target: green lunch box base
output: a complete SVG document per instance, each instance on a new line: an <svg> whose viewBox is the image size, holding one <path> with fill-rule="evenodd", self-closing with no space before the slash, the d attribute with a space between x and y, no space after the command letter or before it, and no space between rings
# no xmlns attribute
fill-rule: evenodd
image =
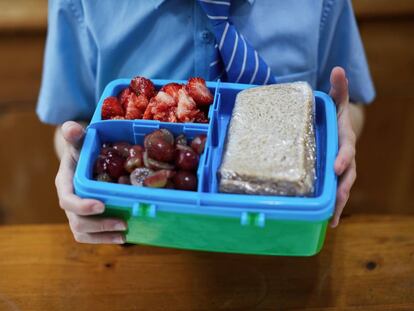
<svg viewBox="0 0 414 311"><path fill-rule="evenodd" d="M140 204L136 217L131 214L131 209L113 206L106 206L105 216L123 218L128 224L128 230L126 234L126 242L156 246L205 251L248 254L291 256L311 256L317 254L323 246L328 220L322 221L299 221L266 219L266 226L259 226L258 213L249 213L245 224L241 225L240 218L224 217L205 215L196 215L165 212L157 212L154 216L151 212L148 204Z"/></svg>

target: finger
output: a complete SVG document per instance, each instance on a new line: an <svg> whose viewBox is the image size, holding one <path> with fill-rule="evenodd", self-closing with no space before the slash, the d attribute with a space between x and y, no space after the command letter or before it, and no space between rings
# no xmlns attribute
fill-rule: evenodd
<svg viewBox="0 0 414 311"><path fill-rule="evenodd" d="M83 126L73 121L68 121L63 124L61 128L64 139L71 144L76 148L79 148L85 133Z"/></svg>
<svg viewBox="0 0 414 311"><path fill-rule="evenodd" d="M331 222L330 226L333 228L337 226L339 222L340 217L349 197L350 191L356 179L356 165L354 160L350 166L341 178L339 184L337 191L337 196L334 216Z"/></svg>
<svg viewBox="0 0 414 311"><path fill-rule="evenodd" d="M74 237L76 241L80 243L99 244L123 244L126 242L125 237L123 233L110 232L106 232L104 233L74 233Z"/></svg>
<svg viewBox="0 0 414 311"><path fill-rule="evenodd" d="M114 218L95 218L88 216L80 216L75 214L71 212L66 212L72 232L81 233L95 233L104 232L121 231L125 231L127 227L126 223L123 220Z"/></svg>
<svg viewBox="0 0 414 311"><path fill-rule="evenodd" d="M344 69L340 67L336 67L332 70L330 79L331 87L329 94L333 99L337 106L337 110L338 118L342 115L343 111L349 103L349 96L348 81Z"/></svg>
<svg viewBox="0 0 414 311"><path fill-rule="evenodd" d="M75 161L70 153L71 152L65 152L61 160L60 166L55 181L55 183L59 199L59 204L64 210L72 212L79 215L88 215L99 214L103 213L104 209L104 204L98 200L88 199L82 199L74 194L73 184L73 180L75 165Z"/></svg>
<svg viewBox="0 0 414 311"><path fill-rule="evenodd" d="M334 168L335 172L338 176L342 175L345 170L350 166L355 157L356 151L354 144L349 141L346 140L341 146L338 152L338 154L334 164Z"/></svg>
<svg viewBox="0 0 414 311"><path fill-rule="evenodd" d="M333 98L335 102L339 107L345 105L349 102L349 98L348 81L346 77L345 70L340 67L336 67L332 70L330 79L331 87L329 94Z"/></svg>

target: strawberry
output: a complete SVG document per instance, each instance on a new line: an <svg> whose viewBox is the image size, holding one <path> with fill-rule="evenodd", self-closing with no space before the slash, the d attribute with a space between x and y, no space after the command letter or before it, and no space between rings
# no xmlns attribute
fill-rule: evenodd
<svg viewBox="0 0 414 311"><path fill-rule="evenodd" d="M161 91L154 97L157 101L158 102L163 103L169 107L176 106L177 104L173 97L167 93L163 91Z"/></svg>
<svg viewBox="0 0 414 311"><path fill-rule="evenodd" d="M124 110L116 97L111 96L111 97L106 98L103 103L101 111L101 116L103 120L110 119L114 117L119 116L123 117L124 115Z"/></svg>
<svg viewBox="0 0 414 311"><path fill-rule="evenodd" d="M187 85L186 84L186 89L188 93L194 100L197 104L201 106L206 105L210 105L213 101L213 96L208 88L207 89L206 83L204 79L199 77L194 77L189 79Z"/></svg>
<svg viewBox="0 0 414 311"><path fill-rule="evenodd" d="M126 118L122 116L115 116L110 118L112 119L110 120L126 120Z"/></svg>
<svg viewBox="0 0 414 311"><path fill-rule="evenodd" d="M143 95L136 96L135 93L131 93L125 100L125 118L130 120L135 119L141 119L148 105L148 101L146 97Z"/></svg>
<svg viewBox="0 0 414 311"><path fill-rule="evenodd" d="M201 111L200 111L195 115L195 119L194 122L197 123L208 123L209 121L207 117L206 116L205 112Z"/></svg>
<svg viewBox="0 0 414 311"><path fill-rule="evenodd" d="M158 120L164 122L176 122L175 113L176 105L177 105L175 101L172 96L161 90L155 97L151 98L150 102L144 114L143 119L149 119Z"/></svg>
<svg viewBox="0 0 414 311"><path fill-rule="evenodd" d="M188 94L185 88L183 88L178 91L179 97L179 99L177 108L176 113L177 117L180 122L194 122L195 118L195 117L199 111L197 108L196 104L192 97Z"/></svg>
<svg viewBox="0 0 414 311"><path fill-rule="evenodd" d="M154 97L152 98L151 98L147 107L144 113L143 118L144 119L150 120L153 119L154 111L157 104L157 102Z"/></svg>
<svg viewBox="0 0 414 311"><path fill-rule="evenodd" d="M133 93L132 89L129 87L128 87L124 89L118 94L118 99L123 107L125 110L126 108L127 98Z"/></svg>
<svg viewBox="0 0 414 311"><path fill-rule="evenodd" d="M178 121L176 115L176 109L177 109L176 107L172 107L169 111L168 117L167 118L167 122L177 123Z"/></svg>
<svg viewBox="0 0 414 311"><path fill-rule="evenodd" d="M173 97L176 103L178 103L178 90L179 90L184 87L184 85L176 83L168 83L162 87L160 91L162 91L168 94Z"/></svg>
<svg viewBox="0 0 414 311"><path fill-rule="evenodd" d="M137 76L131 80L130 86L133 91L138 95L144 95L148 100L154 96L155 96L156 92L154 85L151 80L147 79L143 77Z"/></svg>

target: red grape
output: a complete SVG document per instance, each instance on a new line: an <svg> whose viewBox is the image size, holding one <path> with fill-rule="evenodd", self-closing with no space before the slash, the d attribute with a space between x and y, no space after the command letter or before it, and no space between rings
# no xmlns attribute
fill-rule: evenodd
<svg viewBox="0 0 414 311"><path fill-rule="evenodd" d="M176 137L175 142L176 146L178 145L182 145L187 146L187 139L184 134L181 134Z"/></svg>
<svg viewBox="0 0 414 311"><path fill-rule="evenodd" d="M124 169L129 173L130 173L137 168L143 166L143 161L142 156L138 155L140 156L134 157L128 157L124 164Z"/></svg>
<svg viewBox="0 0 414 311"><path fill-rule="evenodd" d="M148 140L148 146L146 151L147 151L149 157L158 161L165 162L169 162L173 160L175 151L174 146L168 143L164 140L162 138L151 136Z"/></svg>
<svg viewBox="0 0 414 311"><path fill-rule="evenodd" d="M160 170L146 177L143 183L144 186L155 188L163 188L167 185L168 181L168 179L172 177L174 175L174 171L168 170Z"/></svg>
<svg viewBox="0 0 414 311"><path fill-rule="evenodd" d="M185 190L191 190L193 191L197 189L197 180L196 176L192 173L187 171L178 171L173 178L173 181L176 189Z"/></svg>
<svg viewBox="0 0 414 311"><path fill-rule="evenodd" d="M102 155L98 155L98 157L95 162L94 166L94 170L93 171L94 175L98 175L106 172L107 170L107 164L105 160L106 158L106 156Z"/></svg>
<svg viewBox="0 0 414 311"><path fill-rule="evenodd" d="M206 135L202 134L203 135L196 136L191 143L191 147L196 153L200 155L203 153L205 146L206 139Z"/></svg>
<svg viewBox="0 0 414 311"><path fill-rule="evenodd" d="M129 156L129 152L131 145L127 142L118 142L113 144L113 148L119 152L124 158L127 158Z"/></svg>
<svg viewBox="0 0 414 311"><path fill-rule="evenodd" d="M193 150L190 146L186 145L177 144L176 147L177 150L188 151L193 151Z"/></svg>
<svg viewBox="0 0 414 311"><path fill-rule="evenodd" d="M107 171L112 178L117 179L121 176L125 174L124 165L125 159L120 155L116 153L111 153L113 154L108 154L105 160L108 166Z"/></svg>
<svg viewBox="0 0 414 311"><path fill-rule="evenodd" d="M173 145L175 141L174 142L174 137L172 133L169 130L165 129L159 129L145 136L144 143L145 149L148 149L149 138L159 138L163 139L166 143Z"/></svg>
<svg viewBox="0 0 414 311"><path fill-rule="evenodd" d="M168 163L157 161L153 159L149 158L147 153L145 150L143 157L144 166L148 168L154 169L156 170L163 169L170 170L174 169L174 165Z"/></svg>
<svg viewBox="0 0 414 311"><path fill-rule="evenodd" d="M130 177L126 175L122 175L124 176L120 176L118 179L118 183L121 184L125 184L129 185L131 184L130 179Z"/></svg>
<svg viewBox="0 0 414 311"><path fill-rule="evenodd" d="M99 174L96 176L96 180L98 181L107 182L113 182L113 180L109 174L104 172L104 173Z"/></svg>
<svg viewBox="0 0 414 311"><path fill-rule="evenodd" d="M176 166L181 169L190 171L193 170L197 169L199 158L199 156L192 150L180 150L178 151L178 155L176 158Z"/></svg>
<svg viewBox="0 0 414 311"><path fill-rule="evenodd" d="M147 177L154 172L150 169L143 167L142 167L134 170L130 175L130 180L132 185L138 186L142 186L145 179Z"/></svg>
<svg viewBox="0 0 414 311"><path fill-rule="evenodd" d="M130 147L129 152L129 156L134 157L138 154L141 154L141 158L142 156L143 151L144 153L144 148L140 145L134 145Z"/></svg>

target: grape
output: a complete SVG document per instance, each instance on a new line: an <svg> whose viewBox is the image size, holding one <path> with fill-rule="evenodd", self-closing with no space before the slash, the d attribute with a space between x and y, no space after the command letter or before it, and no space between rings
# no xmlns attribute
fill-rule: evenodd
<svg viewBox="0 0 414 311"><path fill-rule="evenodd" d="M130 175L130 181L132 185L137 186L142 186L145 179L147 177L154 172L153 171L153 170L143 167L142 167L134 170Z"/></svg>
<svg viewBox="0 0 414 311"><path fill-rule="evenodd" d="M173 134L168 130L166 129L161 129L154 132L156 136L159 135L161 135L163 139L172 145L173 145L175 141L174 138Z"/></svg>
<svg viewBox="0 0 414 311"><path fill-rule="evenodd" d="M105 146L107 147L103 147L100 151L100 154L105 156L109 153L118 153L118 151L111 146Z"/></svg>
<svg viewBox="0 0 414 311"><path fill-rule="evenodd" d="M143 183L144 186L155 188L163 188L167 185L168 181L168 179L172 177L174 174L174 172L170 170L160 170L146 177Z"/></svg>
<svg viewBox="0 0 414 311"><path fill-rule="evenodd" d="M178 150L178 155L176 159L176 166L181 169L190 171L196 169L198 165L199 157L193 150Z"/></svg>
<svg viewBox="0 0 414 311"><path fill-rule="evenodd" d="M154 160L149 157L147 151L145 151L143 155L143 159L144 165L145 167L158 170L159 169L163 169L170 170L174 169L174 165L167 163L159 161Z"/></svg>
<svg viewBox="0 0 414 311"><path fill-rule="evenodd" d="M147 151L149 157L158 161L165 162L169 162L173 160L175 151L174 146L168 143L164 140L158 137L151 136L148 140L148 146L146 151Z"/></svg>
<svg viewBox="0 0 414 311"><path fill-rule="evenodd" d="M112 178L117 179L121 176L125 174L124 165L125 159L118 153L108 153L106 156L105 162L107 163L107 171Z"/></svg>
<svg viewBox="0 0 414 311"><path fill-rule="evenodd" d="M109 157L107 156L112 157L114 155L118 156L122 156L120 152L112 147L108 147L101 149L101 150L100 154L104 156Z"/></svg>
<svg viewBox="0 0 414 311"><path fill-rule="evenodd" d="M107 164L105 160L106 158L107 157L103 155L99 155L95 162L94 166L94 170L93 171L94 175L98 175L107 172Z"/></svg>
<svg viewBox="0 0 414 311"><path fill-rule="evenodd" d="M134 157L138 154L141 154L141 158L142 156L143 151L144 153L144 148L140 145L134 145L130 147L129 151L129 155L130 157Z"/></svg>
<svg viewBox="0 0 414 311"><path fill-rule="evenodd" d="M110 175L109 174L104 172L104 173L99 174L96 176L96 180L98 181L107 182L113 182L113 181Z"/></svg>
<svg viewBox="0 0 414 311"><path fill-rule="evenodd" d="M186 145L177 144L176 147L177 150L189 151L193 151L193 150L190 146Z"/></svg>
<svg viewBox="0 0 414 311"><path fill-rule="evenodd" d="M192 173L187 171L178 171L173 178L173 181L176 189L183 190L189 190L193 191L197 189L197 180L196 176Z"/></svg>
<svg viewBox="0 0 414 311"><path fill-rule="evenodd" d="M159 138L163 139L166 143L173 145L174 143L174 137L172 133L166 129L159 129L145 136L144 141L144 145L145 149L148 149L149 148L148 144L149 142L149 138Z"/></svg>
<svg viewBox="0 0 414 311"><path fill-rule="evenodd" d="M176 146L179 145L187 146L187 139L184 134L180 134L180 135L176 137L175 142Z"/></svg>
<svg viewBox="0 0 414 311"><path fill-rule="evenodd" d="M122 175L124 176L120 176L118 179L118 183L121 184L125 184L129 185L131 184L130 179L130 177L126 175Z"/></svg>
<svg viewBox="0 0 414 311"><path fill-rule="evenodd" d="M129 156L129 152L131 145L127 142L118 142L113 144L113 148L119 152L124 158L127 158Z"/></svg>
<svg viewBox="0 0 414 311"><path fill-rule="evenodd" d="M195 137L191 143L191 148L199 155L201 155L203 153L205 146L206 139L206 135L202 134Z"/></svg>
<svg viewBox="0 0 414 311"><path fill-rule="evenodd" d="M126 161L125 160L124 169L129 173L130 173L137 168L143 166L143 161L142 156L138 155L139 156L132 157L128 157Z"/></svg>

